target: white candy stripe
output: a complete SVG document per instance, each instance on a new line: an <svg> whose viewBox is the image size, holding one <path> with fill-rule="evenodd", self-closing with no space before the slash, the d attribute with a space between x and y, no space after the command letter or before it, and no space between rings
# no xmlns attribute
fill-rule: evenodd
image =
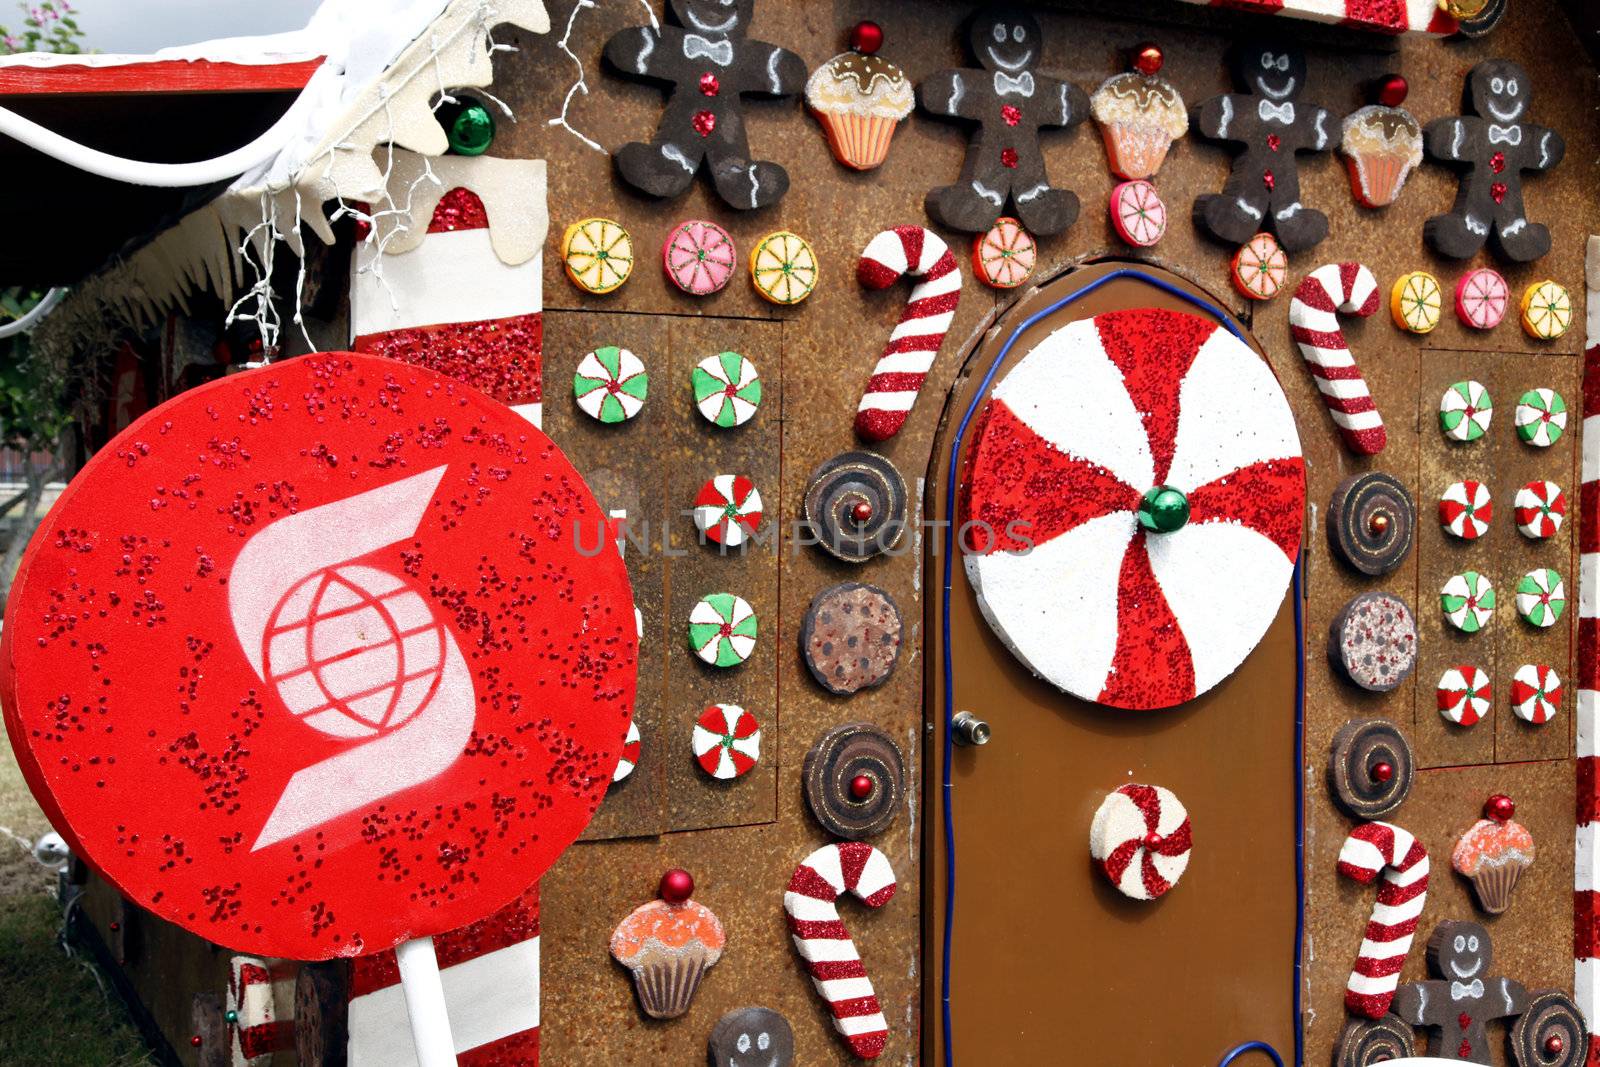
<svg viewBox="0 0 1600 1067"><path fill-rule="evenodd" d="M901 318L881 355L857 410L856 431L864 439L879 442L895 435L903 425L951 325L962 282L961 271L945 242L927 228L905 226L879 232L868 244L861 257L862 266L880 268L899 278L908 275L925 279L914 287ZM874 379L885 374L909 374L908 380L886 389ZM910 263L910 247L920 240L920 250L916 264ZM884 397L902 393L906 399L888 404ZM902 343L915 346L904 352L889 351ZM924 302L941 301L931 306ZM925 278L930 272L939 276Z"/></svg>
<svg viewBox="0 0 1600 1067"><path fill-rule="evenodd" d="M886 1034L888 1029L886 1017L880 1012L873 1014L833 1019L837 1031L848 1038L860 1035L869 1036L880 1034Z"/></svg>
<svg viewBox="0 0 1600 1067"><path fill-rule="evenodd" d="M1594 933L1581 925L1590 914L1594 891L1600 891L1599 827L1583 820L1575 828L1574 911L1574 996L1592 1032L1600 1022L1600 961L1585 957L1581 946L1592 944ZM1590 378L1600 373L1600 237L1589 236L1586 250L1587 332L1584 368L1581 457L1582 486L1576 508L1580 546L1594 535L1583 526L1582 492L1600 489L1594 483L1600 480L1600 411L1591 410L1588 401ZM1575 720L1578 763L1576 808L1580 819L1596 807L1594 768L1592 762L1600 749L1600 693L1585 687L1579 687ZM1600 554L1589 552L1580 555L1578 587L1578 609L1580 620L1594 619L1600 604ZM1599 650L1590 647L1580 622L1579 679L1588 679L1594 664L1584 661Z"/></svg>

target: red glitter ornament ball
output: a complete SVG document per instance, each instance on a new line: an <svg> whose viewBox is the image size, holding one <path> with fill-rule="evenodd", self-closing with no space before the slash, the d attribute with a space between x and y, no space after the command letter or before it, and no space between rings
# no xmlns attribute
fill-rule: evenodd
<svg viewBox="0 0 1600 1067"><path fill-rule="evenodd" d="M1394 768L1392 764L1385 762L1380 762L1372 767L1371 774L1373 781L1380 783L1387 783L1394 777Z"/></svg>
<svg viewBox="0 0 1600 1067"><path fill-rule="evenodd" d="M694 890L694 880L687 870L674 868L667 871L662 877L658 891L659 897L670 904L681 904L690 899Z"/></svg>
<svg viewBox="0 0 1600 1067"><path fill-rule="evenodd" d="M1161 70L1164 64L1164 54L1161 48L1154 43L1147 42L1138 46L1134 51L1133 66L1136 71L1147 76L1153 76Z"/></svg>
<svg viewBox="0 0 1600 1067"><path fill-rule="evenodd" d="M1509 796L1502 794L1497 794L1490 797L1484 807L1484 817L1499 822L1506 822L1513 818L1515 811L1515 804Z"/></svg>
<svg viewBox="0 0 1600 1067"><path fill-rule="evenodd" d="M869 20L865 20L856 24L852 29L850 35L850 46L852 50L864 54L874 54L882 47L884 36L881 27L876 23Z"/></svg>
<svg viewBox="0 0 1600 1067"><path fill-rule="evenodd" d="M190 1045L195 1048L200 1048L203 1043L203 1039L201 1035L195 1034L190 1039Z"/></svg>
<svg viewBox="0 0 1600 1067"><path fill-rule="evenodd" d="M1390 74L1382 79L1378 84L1376 96L1379 103L1386 107L1400 107L1408 96L1409 88L1407 80L1403 76L1396 74Z"/></svg>
<svg viewBox="0 0 1600 1067"><path fill-rule="evenodd" d="M1160 848L1164 841L1163 836L1154 831L1150 831L1144 836L1143 843L1146 849L1153 850Z"/></svg>
<svg viewBox="0 0 1600 1067"><path fill-rule="evenodd" d="M874 783L871 777L866 775L858 775L851 780L850 787L850 792L853 798L860 800L864 800L871 796L874 790Z"/></svg>
<svg viewBox="0 0 1600 1067"><path fill-rule="evenodd" d="M1547 1055L1554 1056L1559 1056L1564 1050L1564 1039L1558 1034L1551 1034L1544 1043L1544 1050Z"/></svg>

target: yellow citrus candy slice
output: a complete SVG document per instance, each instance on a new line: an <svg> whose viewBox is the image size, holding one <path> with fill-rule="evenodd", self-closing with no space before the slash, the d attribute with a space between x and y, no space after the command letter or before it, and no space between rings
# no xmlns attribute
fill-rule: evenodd
<svg viewBox="0 0 1600 1067"><path fill-rule="evenodd" d="M562 253L565 269L570 279L582 290L597 294L609 293L620 287L629 277L633 268L634 256L631 237L619 222L606 218L592 217L577 221L566 229L562 243Z"/></svg>
<svg viewBox="0 0 1600 1067"><path fill-rule="evenodd" d="M806 240L789 231L777 231L762 238L753 251L750 260L752 278L758 293L764 298L779 305L792 305L803 301L815 288L820 274L815 252Z"/></svg>
<svg viewBox="0 0 1600 1067"><path fill-rule="evenodd" d="M1527 335L1540 340L1554 340L1565 334L1571 325L1573 312L1571 296L1566 288L1552 280L1547 279L1530 285L1524 292L1521 302L1521 323Z"/></svg>
<svg viewBox="0 0 1600 1067"><path fill-rule="evenodd" d="M1396 281L1391 291L1390 308L1393 321L1401 329L1417 334L1427 334L1437 327L1442 319L1443 298L1441 285L1433 275L1425 271L1414 271L1403 275Z"/></svg>

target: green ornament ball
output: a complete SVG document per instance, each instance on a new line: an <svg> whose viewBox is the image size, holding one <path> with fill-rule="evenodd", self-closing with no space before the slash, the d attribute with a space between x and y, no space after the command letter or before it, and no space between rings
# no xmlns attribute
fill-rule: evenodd
<svg viewBox="0 0 1600 1067"><path fill-rule="evenodd" d="M1171 533L1183 528L1190 516L1190 507L1184 492L1169 486L1158 486L1147 491L1142 498L1138 513L1138 519L1142 528L1153 533Z"/></svg>
<svg viewBox="0 0 1600 1067"><path fill-rule="evenodd" d="M477 156L486 152L493 142L496 131L495 121L489 109L482 103L465 100L459 103L442 107L439 112L439 117L445 128L451 152L462 156Z"/></svg>

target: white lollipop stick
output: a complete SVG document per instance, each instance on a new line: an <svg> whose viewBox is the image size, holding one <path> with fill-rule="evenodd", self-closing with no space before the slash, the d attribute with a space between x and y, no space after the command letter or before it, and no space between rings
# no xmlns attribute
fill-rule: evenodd
<svg viewBox="0 0 1600 1067"><path fill-rule="evenodd" d="M433 938L426 936L401 943L395 950L411 1027L418 1067L457 1067L457 1060Z"/></svg>

